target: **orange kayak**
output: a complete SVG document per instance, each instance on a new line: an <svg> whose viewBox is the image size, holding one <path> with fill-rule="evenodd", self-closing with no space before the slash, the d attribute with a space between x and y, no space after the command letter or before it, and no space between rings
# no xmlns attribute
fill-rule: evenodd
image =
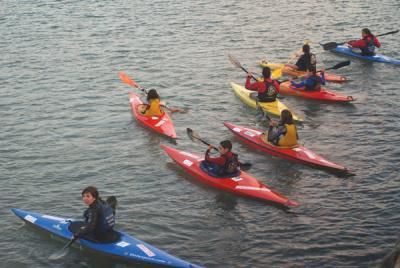
<svg viewBox="0 0 400 268"><path fill-rule="evenodd" d="M338 102L350 102L356 100L351 96L346 96L331 90L326 89L321 87L321 90L317 91L307 91L301 88L297 88L291 87L290 82L288 81L280 84L280 92L278 92L282 95L287 95L296 96L308 99L319 100L317 101Z"/></svg>

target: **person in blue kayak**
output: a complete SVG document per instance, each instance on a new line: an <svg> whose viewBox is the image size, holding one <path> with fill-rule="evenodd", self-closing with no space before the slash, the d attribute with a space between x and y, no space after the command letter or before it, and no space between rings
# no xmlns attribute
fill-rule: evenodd
<svg viewBox="0 0 400 268"><path fill-rule="evenodd" d="M314 66L316 69L316 65L317 63L315 54L311 53L310 51L310 47L308 44L304 44L302 48L303 53L299 58L295 64L295 65L286 64L286 66L287 66L297 71L307 71L310 67Z"/></svg>
<svg viewBox="0 0 400 268"><path fill-rule="evenodd" d="M277 146L290 147L298 145L298 136L297 129L294 123L293 119L292 114L289 110L285 109L286 110L282 110L281 115L280 121L278 122L271 120L269 126L267 140Z"/></svg>
<svg viewBox="0 0 400 268"><path fill-rule="evenodd" d="M246 89L256 91L258 92L257 96L256 96L252 94L251 97L255 99L256 97L259 102L273 102L275 101L280 88L279 84L276 80L272 80L271 77L271 71L269 67L264 67L262 71L263 77L263 81L256 81L253 83L249 82L253 76L251 73L248 73L246 81L245 86Z"/></svg>
<svg viewBox="0 0 400 268"><path fill-rule="evenodd" d="M307 74L305 77L305 79L299 82L296 82L291 79L290 78L291 86L292 88L297 89L303 89L307 91L318 91L321 89L321 85L325 85L325 79L324 70L320 71L320 75L318 75L315 66L311 66L307 72Z"/></svg>
<svg viewBox="0 0 400 268"><path fill-rule="evenodd" d="M202 166L203 168L207 169L207 172L218 177L234 176L238 175L239 171L239 165L238 155L232 152L232 143L228 140L223 140L220 144L218 148L220 155L219 157L211 157L210 152L213 147L210 145L207 150L205 154L205 160Z"/></svg>
<svg viewBox="0 0 400 268"><path fill-rule="evenodd" d="M374 56L375 54L375 47L381 47L381 45L379 41L371 32L368 28L364 28L361 32L362 36L362 39L348 41L347 44L352 48L359 48L361 51L361 55L368 56Z"/></svg>
<svg viewBox="0 0 400 268"><path fill-rule="evenodd" d="M84 212L84 222L74 222L70 225L76 223L80 225L70 226L71 229L78 229L76 230L72 230L74 234L74 237L84 238L90 240L101 243L113 242L119 239L119 235L113 229L115 222L115 210L108 203L104 201L99 197L99 193L96 187L92 186L87 186L82 192L82 197L83 201L88 207ZM112 199L116 201L115 197L110 197L108 201Z"/></svg>

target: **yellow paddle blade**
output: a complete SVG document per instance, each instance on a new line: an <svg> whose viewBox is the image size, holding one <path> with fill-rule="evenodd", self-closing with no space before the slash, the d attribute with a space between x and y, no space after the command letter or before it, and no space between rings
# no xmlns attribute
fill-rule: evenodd
<svg viewBox="0 0 400 268"><path fill-rule="evenodd" d="M282 69L284 68L281 68L277 69L271 72L273 73L271 73L272 79L277 79L281 77L282 75Z"/></svg>

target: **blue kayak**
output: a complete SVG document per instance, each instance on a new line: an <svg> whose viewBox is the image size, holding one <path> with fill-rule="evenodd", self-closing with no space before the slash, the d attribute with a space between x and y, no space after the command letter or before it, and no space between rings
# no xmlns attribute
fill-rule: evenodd
<svg viewBox="0 0 400 268"><path fill-rule="evenodd" d="M75 242L83 247L119 260L125 262L135 264L144 264L159 267L201 268L200 267L182 260L152 246L142 241L118 231L120 238L118 241L111 243L97 243L83 239L79 239ZM67 240L70 240L73 234L69 231L68 225L75 220L73 220L37 213L22 210L13 208L12 212L27 223L33 226L48 232L52 235L60 237Z"/></svg>
<svg viewBox="0 0 400 268"><path fill-rule="evenodd" d="M338 45L335 49L331 50L333 52L346 55L369 61L380 62L392 64L396 65L400 65L400 60L395 59L381 54L377 54L373 56L364 56L359 53L353 51L350 47L342 45Z"/></svg>

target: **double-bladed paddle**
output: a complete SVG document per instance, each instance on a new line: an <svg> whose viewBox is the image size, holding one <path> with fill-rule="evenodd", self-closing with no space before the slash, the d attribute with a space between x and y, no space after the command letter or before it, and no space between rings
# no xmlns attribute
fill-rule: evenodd
<svg viewBox="0 0 400 268"><path fill-rule="evenodd" d="M258 80L255 76L242 66L242 65L233 55L229 54L228 55L229 59L232 64L236 67L241 69L246 73L250 75L251 75L251 76L254 80L258 81Z"/></svg>
<svg viewBox="0 0 400 268"><path fill-rule="evenodd" d="M197 140L208 146L211 146L215 151L219 151L218 148L212 145L206 141L201 138L198 134L199 133L194 132L191 128L187 128L187 133L190 139L193 140ZM243 163L239 162L241 171L242 170L247 170L251 168L252 164L250 163Z"/></svg>
<svg viewBox="0 0 400 268"><path fill-rule="evenodd" d="M140 90L146 94L148 94L148 90L142 87L134 80L126 74L123 72L119 72L119 78L125 83L131 86ZM172 113L177 112L183 113L187 113L187 110L182 109L178 108L174 108L170 107L165 104L161 104L161 106L166 108L167 109Z"/></svg>
<svg viewBox="0 0 400 268"><path fill-rule="evenodd" d="M79 238L78 236L74 236L62 249L56 252L49 256L48 260L56 260L61 258L68 254L69 247Z"/></svg>
<svg viewBox="0 0 400 268"><path fill-rule="evenodd" d="M347 43L347 41L345 42L339 42L341 43L333 42L329 42L324 44L320 43L324 50L330 50L334 49L338 46ZM386 33L375 35L376 37L381 36L387 35L394 34L399 32L399 30L394 30L396 31L391 31Z"/></svg>

